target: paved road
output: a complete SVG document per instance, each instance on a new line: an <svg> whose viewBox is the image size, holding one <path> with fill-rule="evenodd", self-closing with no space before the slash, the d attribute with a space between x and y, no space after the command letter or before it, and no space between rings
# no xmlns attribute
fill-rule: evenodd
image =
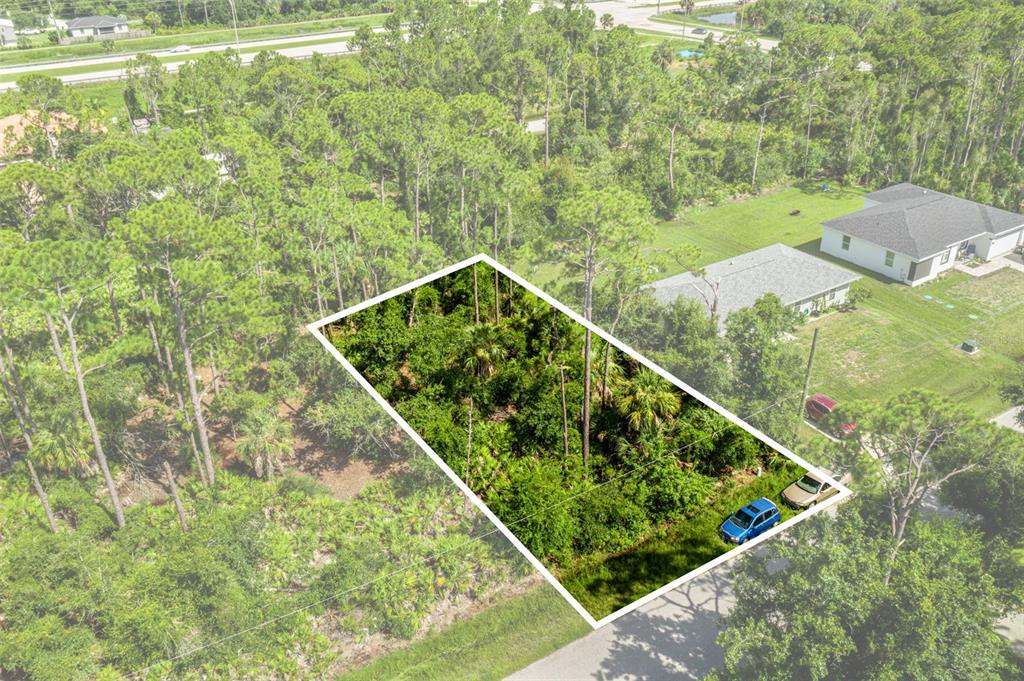
<svg viewBox="0 0 1024 681"><path fill-rule="evenodd" d="M723 664L723 652L715 643L721 618L729 613L735 604L729 572L730 566L725 564L695 579L557 651L509 677L510 681L536 681L588 679L667 679L696 680Z"/></svg>
<svg viewBox="0 0 1024 681"><path fill-rule="evenodd" d="M273 49L283 56L301 59L310 57L315 53L326 55L346 54L350 52L347 39L351 37L351 32L345 32L345 38L337 41L296 47L274 47L277 43L267 45L267 49ZM66 84L79 84L89 82L116 80L125 76L125 68L114 68L97 70L84 73L60 76L60 80ZM200 52L223 51L234 47L232 44L197 48L181 56L181 61L164 62L163 66L171 73L177 72L183 64L194 61L196 54ZM239 55L241 63L246 64L251 63L260 52L247 52ZM15 89L17 84L11 79L10 81L0 81L0 91ZM0 69L0 78L8 77L9 71ZM168 53L165 50L154 54L158 56ZM62 63L61 67L75 65ZM125 61L123 56L122 58L114 61ZM288 42L298 42L292 38ZM241 43L243 49L248 44ZM262 44L268 41L255 41Z"/></svg>
<svg viewBox="0 0 1024 681"><path fill-rule="evenodd" d="M651 17L656 14L656 8L649 5L650 0L642 2L623 0L607 0L590 6L595 13L599 22L602 15L609 14L617 25L626 25L633 28L671 34L703 42L709 35L718 42L728 35L728 31L711 29L705 34L694 34L695 27L687 27L685 34L681 25L653 21ZM697 9L702 8L733 4L736 0L705 0L695 3ZM766 38L756 38L762 49L768 50L778 45L778 40ZM673 10L675 4L667 0L663 5L663 14Z"/></svg>
<svg viewBox="0 0 1024 681"><path fill-rule="evenodd" d="M719 566L655 600L539 660L508 678L512 681L588 680L609 681L613 680L670 679L684 681L696 681L723 664L723 652L716 642L722 618L729 614L735 605L732 574L733 561ZM1024 613L998 620L994 630L1009 641L1014 651L1024 658ZM940 515L949 516L958 512L941 505L934 496L925 501L925 509ZM769 571L785 569L782 563L770 564ZM834 515L840 508L835 506L825 511Z"/></svg>
<svg viewBox="0 0 1024 681"><path fill-rule="evenodd" d="M65 68L121 63L143 53L148 53L158 58L179 57L185 60L201 53L223 51L235 47L234 42L191 47L187 53L174 53L171 48L133 53L123 53L114 55L32 63L0 68L0 77L8 75ZM306 42L314 40L344 39L349 38L356 32L353 28L340 30L286 37L241 41L237 45L239 49L271 48L299 42ZM182 42L187 44L187 36L182 36Z"/></svg>

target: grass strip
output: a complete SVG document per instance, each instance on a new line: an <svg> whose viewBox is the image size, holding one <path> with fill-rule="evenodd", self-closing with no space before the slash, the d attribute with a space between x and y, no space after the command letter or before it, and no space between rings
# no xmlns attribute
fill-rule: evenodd
<svg viewBox="0 0 1024 681"><path fill-rule="evenodd" d="M339 677L345 681L366 681L384 679L500 679L553 652L590 631L590 627L549 584L544 584L525 593L500 602L480 613L455 623L405 647L382 656L366 666L346 673Z"/></svg>

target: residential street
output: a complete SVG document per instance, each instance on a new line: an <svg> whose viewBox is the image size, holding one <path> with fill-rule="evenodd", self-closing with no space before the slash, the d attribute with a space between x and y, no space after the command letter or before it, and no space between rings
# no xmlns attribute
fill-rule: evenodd
<svg viewBox="0 0 1024 681"><path fill-rule="evenodd" d="M546 681L557 678L571 680L595 679L600 681L655 679L697 680L723 663L723 652L716 642L721 618L729 614L735 603L731 571L735 561L730 561L688 582L680 587L541 659L508 678L512 681ZM1024 657L1024 613L998 620L994 630L1009 641L1016 652ZM943 515L956 514L932 497L924 504L928 510ZM834 515L840 507L836 506L825 511Z"/></svg>
<svg viewBox="0 0 1024 681"><path fill-rule="evenodd" d="M515 681L538 681L554 679L699 679L710 670L723 664L722 651L715 642L720 618L730 612L734 604L730 574L731 566L726 564L694 579L679 588L538 661L509 678Z"/></svg>

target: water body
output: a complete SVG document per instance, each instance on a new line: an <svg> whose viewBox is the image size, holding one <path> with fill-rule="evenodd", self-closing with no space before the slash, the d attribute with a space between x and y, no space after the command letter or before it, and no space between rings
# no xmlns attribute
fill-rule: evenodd
<svg viewBox="0 0 1024 681"><path fill-rule="evenodd" d="M737 14L734 10L733 12L726 12L700 16L700 18L704 21L718 25L731 26L736 24Z"/></svg>

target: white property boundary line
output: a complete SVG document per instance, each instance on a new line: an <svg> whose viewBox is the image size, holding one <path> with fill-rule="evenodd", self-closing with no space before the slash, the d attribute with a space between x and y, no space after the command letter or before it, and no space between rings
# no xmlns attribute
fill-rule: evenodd
<svg viewBox="0 0 1024 681"><path fill-rule="evenodd" d="M485 254L479 254L307 325L307 329L442 470L470 500L593 628L597 629L658 598L669 591L752 548L801 521L837 503L852 494L851 490L733 414L625 344L615 338ZM595 619L465 483L358 371L322 333L321 328L384 301L478 263L486 264L643 365L775 450L828 482L840 492L827 501L805 511L748 542L725 553L599 620Z"/></svg>

